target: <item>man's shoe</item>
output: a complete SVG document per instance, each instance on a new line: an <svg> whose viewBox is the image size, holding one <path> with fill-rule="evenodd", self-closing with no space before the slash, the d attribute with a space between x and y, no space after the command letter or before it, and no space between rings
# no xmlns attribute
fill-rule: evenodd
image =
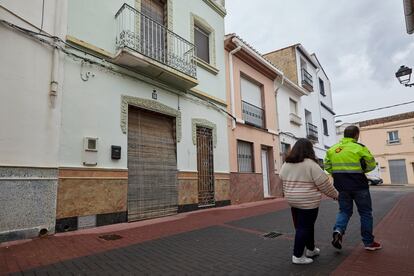
<svg viewBox="0 0 414 276"><path fill-rule="evenodd" d="M342 234L340 232L336 231L333 234L332 244L335 248L340 249L342 249Z"/></svg>
<svg viewBox="0 0 414 276"><path fill-rule="evenodd" d="M373 251L378 250L382 248L381 244L374 241L374 242L369 245L366 245L365 248L366 250Z"/></svg>
<svg viewBox="0 0 414 276"><path fill-rule="evenodd" d="M309 264L313 262L313 259L309 258L308 258L305 256L303 256L299 258L295 256L292 256L292 263L295 264L301 264L301 265L305 264Z"/></svg>
<svg viewBox="0 0 414 276"><path fill-rule="evenodd" d="M320 255L320 249L316 247L315 246L314 250L311 251L311 250L306 249L305 256L308 257L314 257Z"/></svg>

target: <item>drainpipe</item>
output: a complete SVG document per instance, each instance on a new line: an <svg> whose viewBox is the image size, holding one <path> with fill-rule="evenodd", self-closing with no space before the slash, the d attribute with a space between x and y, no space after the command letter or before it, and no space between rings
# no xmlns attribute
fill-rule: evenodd
<svg viewBox="0 0 414 276"><path fill-rule="evenodd" d="M236 43L237 46L238 47L229 52L229 74L230 82L231 110L231 115L233 116L232 125L232 129L233 131L236 127L235 114L235 97L234 84L233 59L233 55L240 50L241 50L242 46Z"/></svg>
<svg viewBox="0 0 414 276"><path fill-rule="evenodd" d="M59 80L58 82L59 75L60 57L59 50L55 47L53 51L52 63L51 78L49 96L50 94L50 99L52 108L55 108L55 104L56 98L58 94ZM56 1L55 4L55 9L54 16L55 14L54 23L54 27L53 31L55 36L59 36L59 35L61 31L61 16L62 18L61 9L61 1ZM54 43L57 43L56 39Z"/></svg>
<svg viewBox="0 0 414 276"><path fill-rule="evenodd" d="M280 120L278 110L278 103L277 96L279 89L283 86L285 79L284 73L282 71L281 73L281 80L280 85L278 85L276 84L276 80L274 81L274 85L275 101L276 115L278 119L278 124L277 129L278 127L278 133L283 132L280 129Z"/></svg>
<svg viewBox="0 0 414 276"><path fill-rule="evenodd" d="M324 140L323 125L323 121L321 109L321 102L320 93L319 80L319 76L320 68L317 68L316 73L317 80L316 80L318 84L319 91L315 92L317 93L318 105L320 119L320 123L319 121L321 128L320 127L321 138L322 136L321 143L319 144L323 145L320 147L322 148L326 151L324 148L325 142L324 144Z"/></svg>

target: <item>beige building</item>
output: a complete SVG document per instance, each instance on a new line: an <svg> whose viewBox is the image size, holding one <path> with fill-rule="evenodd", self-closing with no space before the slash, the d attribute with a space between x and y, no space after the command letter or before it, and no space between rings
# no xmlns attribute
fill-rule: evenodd
<svg viewBox="0 0 414 276"><path fill-rule="evenodd" d="M361 129L360 142L368 147L378 162L379 172L385 183L398 184L409 184L414 185L414 112L409 112L396 115L364 121L358 123Z"/></svg>

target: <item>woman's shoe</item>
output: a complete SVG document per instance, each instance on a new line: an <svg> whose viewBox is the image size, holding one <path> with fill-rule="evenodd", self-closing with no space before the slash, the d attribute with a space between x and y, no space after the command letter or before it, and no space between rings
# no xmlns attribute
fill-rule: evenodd
<svg viewBox="0 0 414 276"><path fill-rule="evenodd" d="M306 254L305 252L306 257L312 257L320 255L320 249L316 247L315 246L314 250L310 250L306 249Z"/></svg>
<svg viewBox="0 0 414 276"><path fill-rule="evenodd" d="M295 256L292 256L292 263L295 264L309 264L313 262L313 259L309 258L308 258L305 256L299 257L299 258Z"/></svg>

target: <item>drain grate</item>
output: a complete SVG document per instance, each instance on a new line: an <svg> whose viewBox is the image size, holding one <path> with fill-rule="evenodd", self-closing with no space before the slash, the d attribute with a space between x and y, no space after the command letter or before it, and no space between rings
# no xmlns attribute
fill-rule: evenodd
<svg viewBox="0 0 414 276"><path fill-rule="evenodd" d="M273 239L277 237L282 235L282 233L272 231L272 232L267 233L262 236L269 239Z"/></svg>
<svg viewBox="0 0 414 276"><path fill-rule="evenodd" d="M107 241L112 240L117 240L122 238L122 236L115 234L106 234L108 235L103 235L99 236L100 239L107 240Z"/></svg>

